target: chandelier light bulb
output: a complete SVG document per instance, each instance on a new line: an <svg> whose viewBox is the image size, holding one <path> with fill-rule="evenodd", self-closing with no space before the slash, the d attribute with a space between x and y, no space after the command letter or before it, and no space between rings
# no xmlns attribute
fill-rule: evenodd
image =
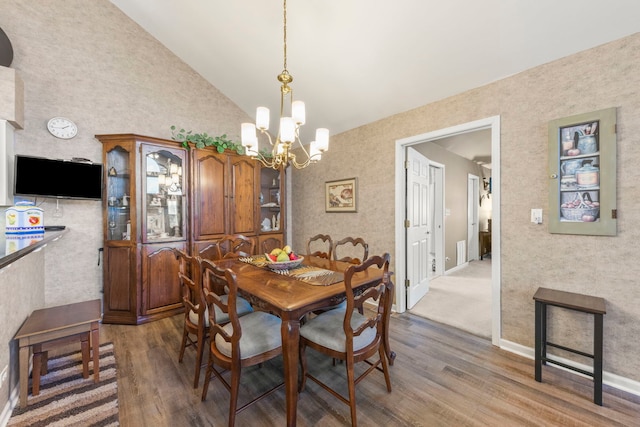
<svg viewBox="0 0 640 427"><path fill-rule="evenodd" d="M321 153L317 146L318 145L316 141L312 141L310 144L309 156L310 156L311 161L316 162L321 160Z"/></svg>
<svg viewBox="0 0 640 427"><path fill-rule="evenodd" d="M296 127L293 118L289 117L282 117L280 120L280 141L287 143L291 143L295 141L295 131Z"/></svg>
<svg viewBox="0 0 640 427"><path fill-rule="evenodd" d="M249 148L253 147L255 144L257 147L257 143L256 126L252 123L241 123L241 143L244 147Z"/></svg>
<svg viewBox="0 0 640 427"><path fill-rule="evenodd" d="M303 101L292 101L292 117L297 126L306 124L305 123L306 116L305 111L305 105Z"/></svg>
<svg viewBox="0 0 640 427"><path fill-rule="evenodd" d="M256 113L256 123L255 127L261 130L269 130L270 114L269 109L265 107L258 107Z"/></svg>
<svg viewBox="0 0 640 427"><path fill-rule="evenodd" d="M323 152L328 151L329 145L329 130L325 128L318 128L316 131L316 139L317 147L320 152Z"/></svg>

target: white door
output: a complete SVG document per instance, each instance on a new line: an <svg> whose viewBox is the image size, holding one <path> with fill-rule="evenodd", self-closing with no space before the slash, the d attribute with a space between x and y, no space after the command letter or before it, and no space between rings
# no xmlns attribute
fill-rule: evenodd
<svg viewBox="0 0 640 427"><path fill-rule="evenodd" d="M468 249L467 260L470 261L479 259L479 177L474 175L468 174L468 200L467 204L468 208L468 230L467 247Z"/></svg>
<svg viewBox="0 0 640 427"><path fill-rule="evenodd" d="M429 281L443 274L445 262L444 249L444 165L429 161L429 185L430 189L429 196L429 212L428 217L430 224L430 239L429 262L430 270Z"/></svg>
<svg viewBox="0 0 640 427"><path fill-rule="evenodd" d="M429 160L412 148L408 146L407 151L406 186L407 192L406 232L407 250L407 278L408 282L407 293L407 309L411 308L427 293L429 284L429 276L431 269L429 262L430 234L429 209Z"/></svg>

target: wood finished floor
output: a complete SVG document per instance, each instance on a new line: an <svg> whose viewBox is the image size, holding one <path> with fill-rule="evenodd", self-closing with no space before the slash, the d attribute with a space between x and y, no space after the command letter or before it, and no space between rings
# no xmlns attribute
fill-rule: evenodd
<svg viewBox="0 0 640 427"><path fill-rule="evenodd" d="M543 368L543 383L535 382L533 361L494 347L488 340L407 313L393 316L390 327L392 348L397 354L396 364L390 368L393 392L387 394L382 373L373 372L357 386L358 418L359 426L640 426L640 398L604 385L603 408L592 403L592 380L548 366ZM114 341L118 373L119 414L121 426L226 426L229 394L219 382L212 380L206 401L201 403L202 380L198 389L192 388L195 352L188 348L182 365L177 361L181 331L182 315L138 326L101 325L101 342ZM349 408L312 382L308 381L298 403L298 426L350 426ZM236 426L285 426L284 389L281 389L238 414ZM278 358L260 367L248 368L243 373L240 405L252 394L282 380L282 360ZM309 350L310 369L325 380L337 384L344 384L344 365L332 366L331 360Z"/></svg>

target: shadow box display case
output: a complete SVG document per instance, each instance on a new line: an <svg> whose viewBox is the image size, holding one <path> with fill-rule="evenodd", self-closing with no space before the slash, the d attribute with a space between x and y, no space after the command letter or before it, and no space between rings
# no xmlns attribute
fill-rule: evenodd
<svg viewBox="0 0 640 427"><path fill-rule="evenodd" d="M549 123L549 232L564 234L601 235L616 235L616 108L611 108L554 120Z"/></svg>

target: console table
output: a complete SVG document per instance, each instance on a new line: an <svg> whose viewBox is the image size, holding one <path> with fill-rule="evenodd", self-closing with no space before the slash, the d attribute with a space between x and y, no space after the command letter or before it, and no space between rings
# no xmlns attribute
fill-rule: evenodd
<svg viewBox="0 0 640 427"><path fill-rule="evenodd" d="M491 253L492 242L491 241L491 231L479 231L479 240L480 258L482 261L484 256Z"/></svg>
<svg viewBox="0 0 640 427"><path fill-rule="evenodd" d="M605 302L603 298L539 287L533 297L535 301L535 381L542 382L542 364L551 363L594 378L594 402L602 407L603 327L603 316L606 312ZM553 343L547 341L547 309L549 305L592 314L594 315L594 332L593 355ZM546 357L547 346L561 349L576 354L593 359L593 373Z"/></svg>

